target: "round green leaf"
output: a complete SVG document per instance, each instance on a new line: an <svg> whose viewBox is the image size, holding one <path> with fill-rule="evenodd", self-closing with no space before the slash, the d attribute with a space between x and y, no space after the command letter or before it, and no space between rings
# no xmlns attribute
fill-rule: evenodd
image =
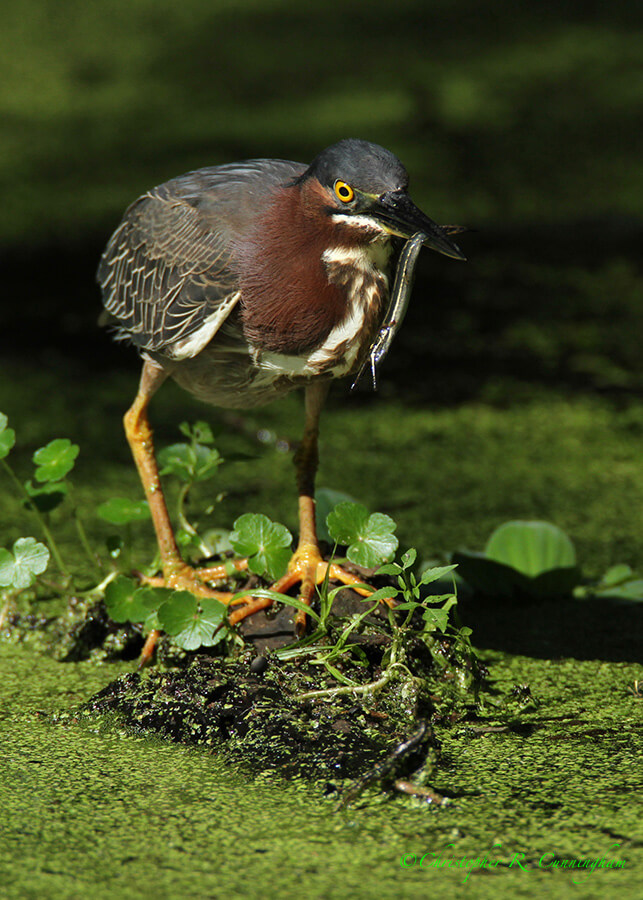
<svg viewBox="0 0 643 900"><path fill-rule="evenodd" d="M357 540L365 527L369 517L369 513L366 507L361 504L345 501L338 504L327 516L327 528L333 540L342 545L348 546Z"/></svg>
<svg viewBox="0 0 643 900"><path fill-rule="evenodd" d="M328 531L327 522L327 517L338 504L345 502L354 503L353 497L343 492L325 488L319 488L315 494L316 522L316 528L319 539L333 544L333 539Z"/></svg>
<svg viewBox="0 0 643 900"><path fill-rule="evenodd" d="M13 552L17 570L14 580L14 587L27 587L32 581L34 576L41 574L46 570L50 556L50 552L47 546L31 537L17 539L13 546Z"/></svg>
<svg viewBox="0 0 643 900"><path fill-rule="evenodd" d="M34 581L36 576L43 573L47 567L50 555L49 549L43 544L31 537L17 539L13 546L13 554L4 548L0 553L0 586L11 586L19 590L29 587Z"/></svg>
<svg viewBox="0 0 643 900"><path fill-rule="evenodd" d="M376 568L383 562L392 558L398 546L398 540L388 529L379 531L374 529L363 536L360 541L348 547L347 557L350 561L365 568Z"/></svg>
<svg viewBox="0 0 643 900"><path fill-rule="evenodd" d="M366 568L374 568L391 559L398 546L398 541L394 534L396 525L393 519L386 515L379 513L369 514L367 508L360 504L344 502L339 504L327 517L327 527L334 540L347 546L347 558L356 564Z"/></svg>
<svg viewBox="0 0 643 900"><path fill-rule="evenodd" d="M79 452L79 447L66 438L53 440L33 454L33 461L37 466L35 477L39 482L58 481L65 477L72 469Z"/></svg>
<svg viewBox="0 0 643 900"><path fill-rule="evenodd" d="M285 526L272 522L266 515L247 513L238 518L234 524L234 528L229 537L233 550L242 557L247 557L250 571L260 575L268 574L271 578L276 579L283 575L291 555L292 536Z"/></svg>
<svg viewBox="0 0 643 900"><path fill-rule="evenodd" d="M502 525L494 531L489 540L485 550L486 557L497 562L510 566L525 575L533 577L550 570L576 566L576 556L574 547L568 536L558 527L550 523L534 521L510 521Z"/></svg>
<svg viewBox="0 0 643 900"><path fill-rule="evenodd" d="M114 525L124 525L132 522L143 521L150 518L150 511L146 500L133 501L128 498L111 498L98 506L96 511L99 516L106 521Z"/></svg>
<svg viewBox="0 0 643 900"><path fill-rule="evenodd" d="M127 622L138 623L147 622L150 616L155 613L164 601L173 593L171 589L147 586L139 586L131 579L120 575L107 586L105 593L105 604L110 618L115 622L120 623Z"/></svg>
<svg viewBox="0 0 643 900"><path fill-rule="evenodd" d="M7 415L0 413L0 459L5 458L15 444L15 431L12 429L7 427L8 423Z"/></svg>
<svg viewBox="0 0 643 900"><path fill-rule="evenodd" d="M214 634L226 617L228 608L215 598L197 598L187 591L175 591L158 609L158 618L161 628L170 635L178 646L186 650L195 650L202 646L213 646L223 638L222 630Z"/></svg>

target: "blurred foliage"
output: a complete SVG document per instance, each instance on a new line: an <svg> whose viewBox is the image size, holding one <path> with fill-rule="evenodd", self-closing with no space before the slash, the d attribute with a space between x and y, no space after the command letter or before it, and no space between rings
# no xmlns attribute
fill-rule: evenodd
<svg viewBox="0 0 643 900"><path fill-rule="evenodd" d="M87 229L107 228L134 197L153 184L191 168L256 155L307 159L341 136L362 136L394 149L412 173L415 196L438 218L466 221L576 218L606 212L640 215L643 211L643 75L640 50L643 7L634 0L614 0L609 5L572 0L559 4L433 0L334 0L305 4L282 0L109 0L94 5L77 0L7 0L0 12L0 113L4 122L0 142L0 237L6 241L81 235Z"/></svg>
<svg viewBox="0 0 643 900"><path fill-rule="evenodd" d="M544 232L533 236L523 234L524 246L495 247L491 254L469 237L470 263L441 271L443 280L430 274L431 257L420 260L420 273L407 318L383 370L381 387L384 392L405 381L405 397L444 404L473 396L492 402L505 402L529 385L577 391L599 391L614 394L643 392L643 357L640 350L640 337L643 332L643 285L636 250L620 249L612 242L601 245L586 231L583 239L565 244L562 253L551 247L556 238ZM408 367L417 367L413 380L408 379Z"/></svg>
<svg viewBox="0 0 643 900"><path fill-rule="evenodd" d="M423 253L408 318L382 373L382 392L404 383L404 397L445 402L473 397L495 400L506 395L507 382L631 392L642 388L640 243L643 230L643 66L640 58L643 6L630 0L601 4L575 0L560 4L419 0L297 4L283 0L183 0L109 0L95 5L72 0L12 0L0 8L0 190L0 259L7 296L20 299L3 305L1 326L11 351L57 346L65 357L82 354L93 366L135 364L134 354L113 350L95 324L99 303L93 273L104 242L126 206L146 188L191 168L257 155L308 159L329 143L348 134L376 140L396 151L411 172L413 197L437 220L462 222L478 230L460 240L470 260L466 266Z"/></svg>

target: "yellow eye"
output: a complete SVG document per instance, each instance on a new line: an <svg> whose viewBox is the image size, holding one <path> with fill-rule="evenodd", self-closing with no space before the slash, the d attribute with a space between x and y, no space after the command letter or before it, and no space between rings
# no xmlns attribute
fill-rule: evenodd
<svg viewBox="0 0 643 900"><path fill-rule="evenodd" d="M350 185L343 181L337 180L334 184L334 190L335 194L342 202L347 203L351 201L354 197L354 191Z"/></svg>

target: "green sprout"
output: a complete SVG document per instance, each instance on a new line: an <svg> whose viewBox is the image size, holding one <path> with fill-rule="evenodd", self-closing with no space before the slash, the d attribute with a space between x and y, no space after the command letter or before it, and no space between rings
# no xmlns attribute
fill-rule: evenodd
<svg viewBox="0 0 643 900"><path fill-rule="evenodd" d="M79 448L66 439L54 440L34 453L33 459L37 467L35 475L40 484L35 486L31 480L23 484L7 460L9 453L15 444L16 438L15 431L9 427L6 415L0 413L0 461L6 473L22 497L26 508L33 512L58 569L63 576L66 586L74 583L71 573L64 561L50 528L49 513L61 503L67 495L69 490L67 483L63 480L73 467ZM86 535L79 519L76 519L81 544L88 549ZM96 560L92 556L92 564Z"/></svg>
<svg viewBox="0 0 643 900"><path fill-rule="evenodd" d="M212 553L212 547L199 535L197 525L188 519L187 508L190 493L195 485L213 478L224 461L217 449L212 446L214 440L212 432L207 423L199 421L193 426L185 422L180 425L180 432L188 438L189 442L176 443L162 449L158 455L160 474L174 476L180 484L176 505L176 514L179 526L176 537L179 544L186 549L191 549L204 557ZM222 500L222 494L215 499ZM209 507L207 512L211 512L213 507Z"/></svg>

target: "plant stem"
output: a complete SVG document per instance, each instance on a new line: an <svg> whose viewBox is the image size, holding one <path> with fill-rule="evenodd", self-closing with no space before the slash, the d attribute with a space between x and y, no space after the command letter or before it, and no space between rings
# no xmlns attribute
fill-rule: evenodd
<svg viewBox="0 0 643 900"><path fill-rule="evenodd" d="M68 486L71 502L71 511L79 538L81 544L85 552L93 567L97 569L98 573L101 574L103 569L103 565L98 554L94 552L89 542L85 528L81 518L79 514L77 505L74 496L72 486L68 482Z"/></svg>
<svg viewBox="0 0 643 900"><path fill-rule="evenodd" d="M1 462L10 479L14 484L21 495L25 498L28 503L28 508L33 512L39 523L56 564L62 574L65 578L68 584L73 584L72 576L64 562L51 532L44 517L38 509L34 500L28 493L15 474L11 466L2 458Z"/></svg>
<svg viewBox="0 0 643 900"><path fill-rule="evenodd" d="M194 536L196 532L194 528L188 520L185 514L185 504L192 485L189 481L188 483L181 485L177 500L177 518L182 529Z"/></svg>
<svg viewBox="0 0 643 900"><path fill-rule="evenodd" d="M185 511L185 507L188 495L190 490L193 486L193 482L189 482L180 486L179 494L177 500L177 517L181 528L190 535L198 540L198 550L206 556L211 552L200 539L197 531L187 518Z"/></svg>
<svg viewBox="0 0 643 900"><path fill-rule="evenodd" d="M345 695L364 694L372 693L385 687L395 676L394 670L400 668L408 670L402 663L392 663L386 670L383 676L378 680L362 686L333 688L324 690L307 692L298 695L293 699L302 700L324 697L333 697Z"/></svg>
<svg viewBox="0 0 643 900"><path fill-rule="evenodd" d="M79 592L79 596L90 596L95 593L102 594L107 586L117 577L118 573L117 571L112 571L98 584L86 591Z"/></svg>

